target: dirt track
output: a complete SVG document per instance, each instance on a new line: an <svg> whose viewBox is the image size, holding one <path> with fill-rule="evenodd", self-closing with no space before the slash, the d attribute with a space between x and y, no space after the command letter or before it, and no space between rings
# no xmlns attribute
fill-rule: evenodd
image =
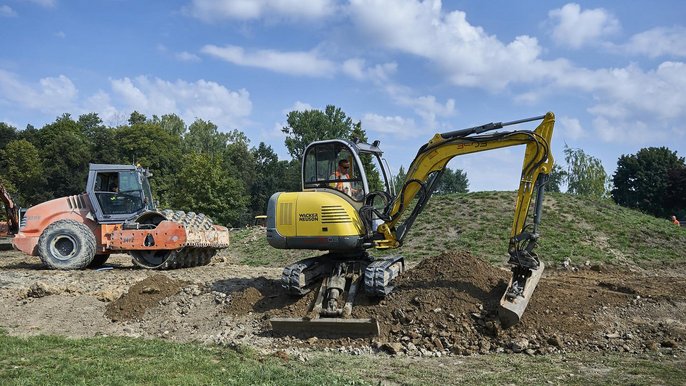
<svg viewBox="0 0 686 386"><path fill-rule="evenodd" d="M107 264L112 269L79 271L52 271L43 269L38 258L29 258L17 252L0 252L0 327L14 335L55 334L75 337L113 335L232 345L246 344L268 352L322 349L356 353L384 352L402 355L440 356L498 352L521 352L533 355L584 350L640 353L649 351L682 356L686 351L686 268L679 266L661 266L650 270L600 266L548 267L520 324L503 331L495 319L495 307L505 287L508 272L490 265L466 253L447 253L426 259L398 279L396 290L382 302L363 301L354 310L354 317L375 317L381 324L382 336L372 339L330 339L273 337L267 321L270 316L303 316L313 293L297 301L282 294L278 283L280 268L258 268L229 264L224 257L215 258L209 266L162 272L134 268L127 255L114 255Z"/></svg>

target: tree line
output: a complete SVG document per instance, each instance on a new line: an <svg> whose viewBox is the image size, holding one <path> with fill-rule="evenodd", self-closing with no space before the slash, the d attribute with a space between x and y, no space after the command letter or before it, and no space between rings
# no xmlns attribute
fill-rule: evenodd
<svg viewBox="0 0 686 386"><path fill-rule="evenodd" d="M27 207L58 197L76 194L85 191L89 163L122 164L140 164L153 172L151 183L154 196L160 207L200 212L210 215L219 223L235 226L248 223L254 214L264 212L269 195L275 191L299 189L299 166L291 161L280 161L271 147L262 143L252 148L246 135L237 130L222 133L214 123L199 119L188 125L176 114L148 117L134 111L126 124L115 127L106 126L96 113L84 114L75 119L66 113L40 129L29 126L22 131L0 122L0 179L20 206Z"/></svg>
<svg viewBox="0 0 686 386"><path fill-rule="evenodd" d="M85 190L89 163L120 164L139 164L153 171L152 190L159 207L206 213L222 224L239 226L251 223L254 216L265 212L268 199L276 191L300 191L300 162L306 146L312 141L335 138L367 140L365 131L339 108L330 105L324 110L292 111L287 116L287 126L282 129L286 136L285 145L292 159L280 160L272 148L264 143L252 147L246 134L237 130L223 132L212 122L197 119L188 125L176 114L148 117L134 110L126 124L113 127L105 125L96 113L84 114L75 119L69 114L64 114L39 129L29 125L23 131L0 121L0 180L20 207L28 207L54 198L77 194ZM372 186L380 187L380 176L368 159L362 159Z"/></svg>
<svg viewBox="0 0 686 386"><path fill-rule="evenodd" d="M290 111L287 115L287 125L281 129L286 136L284 144L292 160L280 160L272 148L264 143L252 146L247 136L239 130L222 131L213 122L197 119L188 125L176 114L148 117L134 110L127 123L115 127L107 126L96 113L84 114L75 119L67 113L39 129L29 125L23 131L0 121L0 180L20 206L27 207L58 197L84 192L89 163L124 164L140 164L153 172L152 189L160 208L169 208L206 213L222 224L239 226L251 223L254 216L265 212L268 199L275 191L300 191L300 164L306 146L313 141L334 138L368 140L359 120L355 122L336 106L329 105L323 110ZM608 177L600 161L582 150L564 147L566 167L555 163L546 190L559 192L565 186L568 193L597 198L612 198L616 203L660 217L675 214L682 218L686 216L686 168L683 158L666 148L646 148L633 155L623 155L618 161L618 167L612 178ZM447 168L436 188L436 194L463 193L468 191L469 181L463 170ZM380 175L370 160L363 157L363 162L371 187L380 187ZM403 166L393 181L398 192L405 178Z"/></svg>
<svg viewBox="0 0 686 386"><path fill-rule="evenodd" d="M564 153L566 168L555 164L546 190L559 192L562 185L566 184L568 193L599 199L611 199L617 204L657 217L665 218L674 215L681 219L686 219L686 166L684 157L679 157L676 151L672 151L666 147L650 147L640 149L636 154L622 155L617 162L617 168L611 178L606 172L600 160L586 153L581 149L565 146Z"/></svg>

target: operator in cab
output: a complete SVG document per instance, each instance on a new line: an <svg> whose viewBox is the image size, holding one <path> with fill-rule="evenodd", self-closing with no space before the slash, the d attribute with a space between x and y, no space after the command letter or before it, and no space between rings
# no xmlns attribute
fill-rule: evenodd
<svg viewBox="0 0 686 386"><path fill-rule="evenodd" d="M338 167L333 174L329 176L329 180L333 180L337 182L332 183L332 187L352 197L356 197L359 193L359 189L354 189L349 181L351 180L350 173L350 162L346 159L341 159L338 163Z"/></svg>

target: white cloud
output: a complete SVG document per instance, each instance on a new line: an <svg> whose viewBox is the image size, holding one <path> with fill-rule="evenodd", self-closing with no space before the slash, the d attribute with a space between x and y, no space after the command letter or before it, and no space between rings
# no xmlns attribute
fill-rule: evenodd
<svg viewBox="0 0 686 386"><path fill-rule="evenodd" d="M556 81L557 86L564 89L577 90L590 94L593 98L593 105L587 109L594 118L594 124L598 137L608 142L631 142L639 143L650 136L661 139L670 129L670 122L686 120L686 98L683 93L686 88L686 62L663 62L655 70L645 71L635 65L625 67L594 70L571 68L565 77L559 77Z"/></svg>
<svg viewBox="0 0 686 386"><path fill-rule="evenodd" d="M519 179L521 172L521 162L524 158L524 146L515 146L517 147L502 148L491 151L468 154L462 156L458 156L449 161L447 166L452 169L460 169L467 174L470 191L509 191L518 189Z"/></svg>
<svg viewBox="0 0 686 386"><path fill-rule="evenodd" d="M57 3L57 0L24 0L33 3L46 8L52 8L56 7Z"/></svg>
<svg viewBox="0 0 686 386"><path fill-rule="evenodd" d="M38 84L30 84L20 80L15 74L0 69L0 100L4 100L18 104L21 108L34 109L46 113L62 113L73 105L78 95L78 91L73 83L68 77L61 75L54 77L48 77L40 79Z"/></svg>
<svg viewBox="0 0 686 386"><path fill-rule="evenodd" d="M369 113L364 115L361 120L363 129L368 132L373 132L378 134L391 136L402 139L413 138L423 135L422 131L418 130L414 120L397 116L385 116Z"/></svg>
<svg viewBox="0 0 686 386"><path fill-rule="evenodd" d="M686 88L686 64L682 62L664 62L655 70L645 71L634 65L618 69L605 69L593 71L583 70L578 70L570 74L568 86L580 88L594 93L598 102L590 111L612 117L626 117L632 114L646 113L658 120L667 120L686 116L686 100L682 91Z"/></svg>
<svg viewBox="0 0 686 386"><path fill-rule="evenodd" d="M592 105L588 110L597 123L593 128L606 127L601 124L604 120L626 127L634 127L637 133L625 136L605 134L599 138L609 141L639 140L644 126L657 137L671 130L673 119L686 119L686 64L672 61L664 62L654 69L644 70L634 63L621 68L588 69L576 66L564 59L548 60L541 59L542 48L534 37L520 35L508 43L503 43L480 27L471 25L462 11L445 12L439 0L421 2L414 0L351 0L349 10L355 27L364 34L365 40L377 46L423 58L444 71L446 77L453 85L483 88L492 91L501 91L517 83L526 87L514 98L520 103L540 103L543 97L567 92L582 93L592 98ZM559 38L565 37L564 43L578 47L606 38L620 29L619 20L603 9L582 10L577 4L569 4L550 13L550 17L559 21L556 31ZM433 97L417 97L405 87L386 82L383 86L385 90L398 105L411 107L424 120L423 125L441 127L438 118L454 113L455 107L451 100L439 104ZM680 27L667 30L651 30L649 34L635 36L629 45L636 51L651 55L666 54L679 55L686 40L678 38L684 33ZM364 79L364 63L359 60L344 63L343 69L349 76ZM665 36L670 44L657 44L648 52L647 41ZM571 135L584 135L587 130L581 131L570 122Z"/></svg>
<svg viewBox="0 0 686 386"><path fill-rule="evenodd" d="M100 118L108 125L117 126L126 124L129 116L123 112L118 110L112 103L110 95L103 91L98 91L84 101L84 111L93 112L97 112Z"/></svg>
<svg viewBox="0 0 686 386"><path fill-rule="evenodd" d="M12 8L7 5L0 5L0 17L15 17L18 15L17 14Z"/></svg>
<svg viewBox="0 0 686 386"><path fill-rule="evenodd" d="M574 3L568 3L561 8L550 11L549 16L551 22L555 24L553 31L552 37L558 44L577 49L589 44L593 44L606 37L618 32L621 29L619 21L611 14L602 8L582 10L578 4Z"/></svg>
<svg viewBox="0 0 686 386"><path fill-rule="evenodd" d="M243 89L236 91L232 91L217 83L209 81L201 80L190 82L179 80L172 82L156 78L149 78L145 76L140 76L133 79L127 78L111 80L112 89L115 97L121 102L122 108L126 111L136 110L147 115L155 114L160 115L175 112L187 122L191 122L198 118L211 121L223 128L230 129L241 128L252 109L252 103L248 92Z"/></svg>
<svg viewBox="0 0 686 386"><path fill-rule="evenodd" d="M593 120L593 124L597 137L605 142L618 143L624 143L644 145L651 143L663 143L669 140L667 131L663 130L654 130L650 122L639 121L617 120L609 119L605 116L598 116Z"/></svg>
<svg viewBox="0 0 686 386"><path fill-rule="evenodd" d="M199 62L201 61L200 57L192 53L191 53L184 51L175 54L175 58L180 61L185 62Z"/></svg>
<svg viewBox="0 0 686 386"><path fill-rule="evenodd" d="M292 111L299 111L301 112L309 110L314 110L315 108L310 104L305 102L297 101L291 106L292 107L282 110L282 112L284 116L291 112Z"/></svg>
<svg viewBox="0 0 686 386"><path fill-rule="evenodd" d="M296 21L301 20L311 21L325 18L335 13L336 9L336 4L334 0L310 0L306 1L296 0L192 0L191 4L185 9L190 15L205 21L214 21L227 19L240 20L253 20L263 18L269 18L284 19Z"/></svg>
<svg viewBox="0 0 686 386"><path fill-rule="evenodd" d="M542 50L535 38L528 36L518 36L512 42L505 44L492 35L488 35L481 27L471 25L466 19L466 14L460 11L442 12L440 0L429 0L422 2L414 0L351 0L349 10L350 17L356 28L364 34L366 41L382 47L426 58L437 66L444 72L451 83L460 86L480 87L496 91L502 90L513 82L530 82L544 80L557 73L562 73L567 65L565 60L544 61L539 58Z"/></svg>
<svg viewBox="0 0 686 386"><path fill-rule="evenodd" d="M556 120L560 126L556 129L555 133L562 136L565 139L573 140L577 140L581 138L586 137L587 133L586 132L578 119L564 116L560 117L557 117Z"/></svg>
<svg viewBox="0 0 686 386"><path fill-rule="evenodd" d="M357 58L349 59L344 62L341 67L342 72L354 79L360 81L370 80L376 83L388 81L389 77L397 71L397 63L392 62L376 65L372 67L367 67L365 59Z"/></svg>
<svg viewBox="0 0 686 386"><path fill-rule="evenodd" d="M629 41L624 47L626 51L632 54L645 55L652 58L667 55L672 55L682 57L686 56L686 27L679 26L670 28L658 27L632 36Z"/></svg>
<svg viewBox="0 0 686 386"><path fill-rule="evenodd" d="M89 96L79 97L78 89L70 79L64 75L42 78L35 85L21 80L16 75L4 70L0 70L0 103L5 102L19 108L52 115L66 113L76 115L93 112L98 113L105 122L110 122L116 125L125 123L129 114L135 110L147 115L176 113L189 123L198 118L212 121L222 128L242 128L251 112L252 106L249 93L245 90L232 91L217 83L203 80L192 82L178 80L174 82L142 76L134 78L112 79L110 92L101 90Z"/></svg>
<svg viewBox="0 0 686 386"><path fill-rule="evenodd" d="M397 105L411 108L415 114L419 115L423 119L422 128L423 133L431 132L439 129L443 126L438 122L438 118L445 117L449 117L455 114L455 103L453 99L449 99L444 102L439 102L434 95L421 96L417 97L412 95L412 90L407 87L389 83L383 86L385 91Z"/></svg>
<svg viewBox="0 0 686 386"><path fill-rule="evenodd" d="M319 77L324 76L332 76L336 70L336 64L326 59L322 59L314 52L295 51L287 52L272 50L259 50L247 52L241 47L230 45L222 47L211 45L206 45L201 50L202 53L218 58L237 65L261 68L276 72L292 75Z"/></svg>

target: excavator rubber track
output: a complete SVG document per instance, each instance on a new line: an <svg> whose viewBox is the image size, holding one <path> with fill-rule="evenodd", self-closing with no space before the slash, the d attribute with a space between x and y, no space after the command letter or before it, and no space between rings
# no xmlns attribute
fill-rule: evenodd
<svg viewBox="0 0 686 386"><path fill-rule="evenodd" d="M161 270L196 267L209 264L212 258L220 249L228 247L229 243L228 229L221 227L216 227L210 218L204 215L191 212L165 210L160 213L168 220L183 224L186 231L187 240L183 248L176 250L130 251L134 263L144 268Z"/></svg>
<svg viewBox="0 0 686 386"><path fill-rule="evenodd" d="M404 271L404 258L401 256L396 256L394 257L376 260L371 263L366 267L364 279L365 291L369 296L376 297L384 297L390 293L394 288L391 284L392 280Z"/></svg>
<svg viewBox="0 0 686 386"><path fill-rule="evenodd" d="M378 322L374 319L368 318L356 319L350 317L356 296L363 286L366 294L371 297L377 298L385 296L392 291L391 281L404 270L404 259L399 256L387 259L371 261L365 253L358 258L345 257L332 254L320 256L301 260L284 268L282 276L282 285L290 295L303 295L311 291L316 283L320 283L316 298L307 316L299 318L270 318L271 330L277 335L314 336L325 338L330 337L365 337L378 336L380 332Z"/></svg>
<svg viewBox="0 0 686 386"><path fill-rule="evenodd" d="M296 295L294 296L304 295L311 291L311 284L324 275L325 271L330 270L330 268L325 255L301 260L284 268L282 275L282 285L289 295Z"/></svg>

